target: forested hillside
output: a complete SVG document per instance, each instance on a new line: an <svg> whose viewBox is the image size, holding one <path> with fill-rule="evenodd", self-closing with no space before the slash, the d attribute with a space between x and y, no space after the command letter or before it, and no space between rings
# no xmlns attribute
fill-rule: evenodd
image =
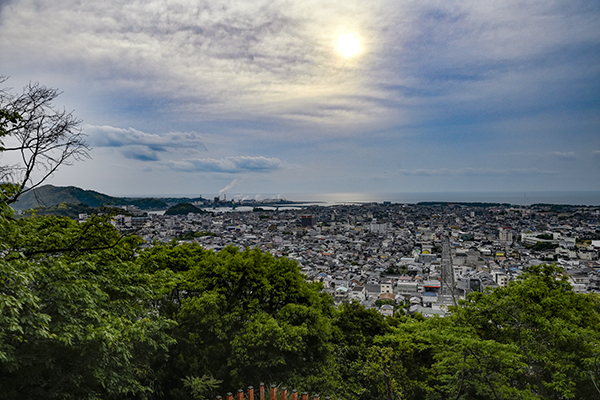
<svg viewBox="0 0 600 400"><path fill-rule="evenodd" d="M14 208L21 210L39 207L49 207L64 203L77 204L81 203L89 207L111 206L122 205L134 205L144 209L163 209L167 208L167 204L163 201L152 198L124 198L111 196L90 190L84 190L80 188L72 186L64 187L58 187L51 185L43 185L28 192L19 197L19 201L15 203Z"/></svg>

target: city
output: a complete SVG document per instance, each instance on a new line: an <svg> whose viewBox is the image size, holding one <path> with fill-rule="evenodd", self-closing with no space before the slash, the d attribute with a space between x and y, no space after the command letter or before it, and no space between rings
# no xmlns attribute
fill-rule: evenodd
<svg viewBox="0 0 600 400"><path fill-rule="evenodd" d="M388 316L400 307L411 313L419 312L425 316L445 315L447 308L467 293L506 285L529 266L544 263L555 263L562 267L576 293L600 292L600 207L555 205L516 206L505 204L459 203L430 203L408 204L370 203L356 205L318 206L272 209L256 208L249 212L239 211L178 215L115 216L112 223L123 232L132 232L141 236L147 247L154 242L195 241L204 248L218 251L229 245L245 248L258 248L277 257L287 257L297 261L308 281L322 282L324 290L332 295L337 303L355 300ZM451 276L443 277L443 262L451 263ZM443 254L444 240L449 244L448 254ZM446 291L444 282L450 283Z"/></svg>

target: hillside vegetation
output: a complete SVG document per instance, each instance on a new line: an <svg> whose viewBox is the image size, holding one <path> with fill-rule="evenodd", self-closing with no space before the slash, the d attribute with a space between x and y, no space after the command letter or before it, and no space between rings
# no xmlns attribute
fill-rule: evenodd
<svg viewBox="0 0 600 400"><path fill-rule="evenodd" d="M134 214L121 208L105 206L97 207L93 208L81 203L77 204L61 203L57 205L46 207L37 207L34 209L23 210L22 216L27 217L35 216L35 217L52 215L68 217L75 220L79 219L80 214L95 215L105 215L112 216L122 214L120 215L134 216Z"/></svg>
<svg viewBox="0 0 600 400"><path fill-rule="evenodd" d="M167 209L167 204L160 200L152 198L125 198L111 196L90 190L84 190L80 188L72 186L64 187L58 187L51 185L44 185L26 193L24 193L14 205L14 208L20 210L40 207L49 207L58 205L62 203L75 204L83 204L89 207L99 207L103 205L134 205L142 209Z"/></svg>
<svg viewBox="0 0 600 400"><path fill-rule="evenodd" d="M165 211L165 215L186 215L190 213L207 213L207 212L189 203L180 203L170 207L170 208Z"/></svg>

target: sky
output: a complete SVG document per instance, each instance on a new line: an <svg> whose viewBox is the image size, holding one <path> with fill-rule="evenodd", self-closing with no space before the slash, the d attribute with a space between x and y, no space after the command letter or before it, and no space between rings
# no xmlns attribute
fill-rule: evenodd
<svg viewBox="0 0 600 400"><path fill-rule="evenodd" d="M2 85L18 93L31 81L62 91L55 104L81 118L92 158L59 169L48 182L60 186L72 185L113 195L251 195L262 193L401 192L600 191L600 2L593 0L497 0L379 0L196 1L192 0L0 0L0 74L9 78ZM351 32L361 45L355 56L343 56L336 45L339 36Z"/></svg>

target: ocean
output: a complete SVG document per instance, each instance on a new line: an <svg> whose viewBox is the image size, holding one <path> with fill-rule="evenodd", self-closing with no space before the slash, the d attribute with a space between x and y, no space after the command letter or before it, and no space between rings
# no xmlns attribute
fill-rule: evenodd
<svg viewBox="0 0 600 400"><path fill-rule="evenodd" d="M257 199L279 198L323 205L347 204L371 202L412 203L435 201L448 202L471 202L504 203L515 205L528 205L541 203L600 206L600 191L560 192L441 192L387 193L337 193L285 194L270 194L258 195Z"/></svg>
<svg viewBox="0 0 600 400"><path fill-rule="evenodd" d="M600 191L554 192L543 192L418 192L396 193L361 193L357 192L339 193L268 193L248 195L244 194L227 193L227 199L239 200L250 198L259 201L270 199L285 199L301 203L295 206L283 206L289 209L301 208L311 205L327 206L344 204L377 203L387 202L400 204L424 202L457 202L507 203L513 205L527 205L543 203L548 204L582 205L589 206L600 206ZM236 208L236 211L251 211L254 206L241 206ZM218 207L212 211L221 212L232 211L231 207ZM174 195L172 196L152 196L155 197L193 197L189 195ZM276 208L265 205L260 205L265 209ZM212 199L214 195L204 198Z"/></svg>

